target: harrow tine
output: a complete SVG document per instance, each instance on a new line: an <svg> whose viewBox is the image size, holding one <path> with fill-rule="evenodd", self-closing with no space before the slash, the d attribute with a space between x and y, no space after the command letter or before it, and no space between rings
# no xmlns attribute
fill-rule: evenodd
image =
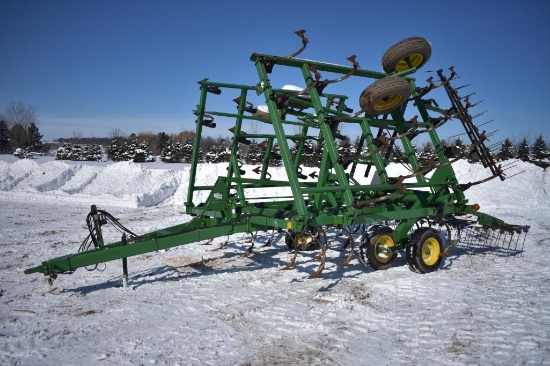
<svg viewBox="0 0 550 366"><path fill-rule="evenodd" d="M494 257L509 257L523 253L523 244L520 250L519 245L523 235L523 243L525 242L526 234L529 229L529 226L513 226L505 224L496 226L480 226L476 224L474 225L469 225L464 228L464 235L461 236L459 241L462 246L465 246L467 252L486 255L494 254Z"/></svg>
<svg viewBox="0 0 550 366"><path fill-rule="evenodd" d="M487 124L491 123L495 120L493 119L490 120L485 122L478 125L478 127L480 127Z"/></svg>
<svg viewBox="0 0 550 366"><path fill-rule="evenodd" d="M494 130L496 131L493 131L487 134L487 135L485 136L490 137L497 133L499 130Z"/></svg>
<svg viewBox="0 0 550 366"><path fill-rule="evenodd" d="M477 118L483 115L487 112L488 112L488 110L484 110L486 111L483 111L475 115L471 116L472 120L473 119Z"/></svg>
<svg viewBox="0 0 550 366"><path fill-rule="evenodd" d="M523 173L526 171L524 170L523 170L519 172L507 177L508 179ZM511 166L513 167L516 165Z"/></svg>
<svg viewBox="0 0 550 366"><path fill-rule="evenodd" d="M523 232L521 235L523 235L523 240L521 250L522 253L524 249L524 246L526 238L526 233L528 232L524 231Z"/></svg>
<svg viewBox="0 0 550 366"><path fill-rule="evenodd" d="M517 162L516 161L512 161L503 165L503 168L507 168L507 169L511 168L515 166L517 166Z"/></svg>
<svg viewBox="0 0 550 366"><path fill-rule="evenodd" d="M510 233L510 239L508 247L509 250L510 248L510 247L512 244L514 237L513 233ZM516 243L516 248L517 246L517 241Z"/></svg>

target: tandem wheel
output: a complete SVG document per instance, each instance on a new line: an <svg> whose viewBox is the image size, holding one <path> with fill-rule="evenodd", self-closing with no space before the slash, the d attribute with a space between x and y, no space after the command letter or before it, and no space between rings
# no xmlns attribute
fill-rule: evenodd
<svg viewBox="0 0 550 366"><path fill-rule="evenodd" d="M423 227L425 228L420 228L414 232L409 243L407 244L406 253L407 262L411 271L419 273L428 273L438 271L443 260L444 247L442 238L440 233L434 229Z"/></svg>

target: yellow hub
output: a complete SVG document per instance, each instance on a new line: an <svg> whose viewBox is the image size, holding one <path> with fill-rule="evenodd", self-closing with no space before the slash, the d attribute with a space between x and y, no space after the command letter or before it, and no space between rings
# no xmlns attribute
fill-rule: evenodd
<svg viewBox="0 0 550 366"><path fill-rule="evenodd" d="M377 111L383 111L392 109L399 104L402 98L401 95L397 94L393 94L393 95L388 96L381 99L376 103L375 102L374 109Z"/></svg>
<svg viewBox="0 0 550 366"><path fill-rule="evenodd" d="M434 238L429 238L423 243L422 248L422 259L425 264L430 265L434 265L438 260L441 252L441 248L439 242Z"/></svg>
<svg viewBox="0 0 550 366"><path fill-rule="evenodd" d="M307 247L312 241L313 240L311 236L307 234L299 233L294 236L294 241L297 248L300 248Z"/></svg>
<svg viewBox="0 0 550 366"><path fill-rule="evenodd" d="M312 239L308 236L310 235L302 234L297 234L295 237L295 241L296 243L301 245L309 243L311 240Z"/></svg>
<svg viewBox="0 0 550 366"><path fill-rule="evenodd" d="M398 72L403 71L409 69L413 67L417 67L423 62L423 58L425 58L420 54L413 54L399 61L394 69Z"/></svg>
<svg viewBox="0 0 550 366"><path fill-rule="evenodd" d="M390 236L386 235L381 235L378 239L375 245L375 256L377 260L381 263L386 263L392 258L394 254L390 248L395 245L393 240Z"/></svg>

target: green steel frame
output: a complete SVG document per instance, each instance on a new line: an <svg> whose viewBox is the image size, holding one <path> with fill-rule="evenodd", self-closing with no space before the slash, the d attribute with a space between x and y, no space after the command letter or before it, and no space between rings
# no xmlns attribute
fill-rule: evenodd
<svg viewBox="0 0 550 366"><path fill-rule="evenodd" d="M251 57L260 81L255 85L241 85L213 82L206 79L200 82L200 99L195 113L197 117L189 185L185 204L186 212L195 217L189 222L146 234L123 239L115 243L104 245L101 236L101 215L92 207L98 244L94 249L49 260L24 272L54 276L82 267L236 233L252 233L274 229L297 233L306 233L317 227L342 227L390 221L398 223L393 233L398 251L405 248L411 228L420 218L442 222L453 219L454 215L473 214L479 218L478 224L496 227L505 224L500 219L477 212L464 195L465 186L458 183L451 162L444 152L435 128L453 117L428 99L410 76L417 70L413 67L390 75L358 68L356 64L350 67L296 58L254 53ZM368 83L387 77L405 77L410 86L411 96L409 102L385 114L374 117L359 113L351 114L346 108L347 95L327 94L324 89L329 83L318 78L321 72L366 79ZM203 129L210 127L215 116L234 120L232 143L226 176L218 176L213 185L201 186L196 183ZM263 139L265 151L263 162L254 177L244 176L239 159L239 144L251 139ZM272 87L269 77L275 66L299 69L303 77L306 92L298 93ZM322 142L324 146L316 180L306 179L301 175L301 157L306 140ZM346 124L351 124L361 135L364 149L344 162L338 151L339 129ZM397 143L401 145L412 172L409 176L389 177L387 170L387 150ZM435 149L435 155L428 168L419 162L411 138L425 132ZM231 113L208 109L210 98L221 98L227 95L238 95L236 111ZM275 144L278 148L287 180L272 180L268 170ZM287 197L255 197L248 194L250 189L270 191L274 187L285 187L292 193ZM373 167L379 179L376 184L360 184L357 175L360 166ZM254 95L265 100L269 115L255 113L247 99ZM243 132L243 122L254 121L272 132L251 134ZM393 137L380 148L380 133L373 133L374 128L388 133ZM196 193L209 192L206 202L195 202ZM407 119L405 115L406 108L416 108L416 117ZM291 151L290 142L297 143L296 154Z"/></svg>

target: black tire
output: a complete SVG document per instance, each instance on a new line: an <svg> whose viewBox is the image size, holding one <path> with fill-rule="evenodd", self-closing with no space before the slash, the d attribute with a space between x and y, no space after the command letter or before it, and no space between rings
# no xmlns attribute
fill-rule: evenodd
<svg viewBox="0 0 550 366"><path fill-rule="evenodd" d="M287 246L290 250L295 250L295 246L297 243L297 251L310 251L315 250L320 248L320 241L315 229L312 229L312 233L300 233L290 232L285 235L285 242Z"/></svg>
<svg viewBox="0 0 550 366"><path fill-rule="evenodd" d="M390 227L379 227L374 230L371 235L365 235L363 238L363 242L360 248L360 254L363 260L362 262L370 268L374 270L385 270L391 268L394 264L397 258L397 254L390 250L390 248L395 246L393 231Z"/></svg>
<svg viewBox="0 0 550 366"><path fill-rule="evenodd" d="M427 63L431 56L431 43L422 37L410 37L400 41L391 46L384 54L382 58L382 63L383 69L386 73L390 74L394 72L404 71L412 67L418 69Z"/></svg>
<svg viewBox="0 0 550 366"><path fill-rule="evenodd" d="M365 89L361 94L359 100L359 104L366 115L374 116L387 113L399 107L405 103L411 94L411 88L409 83L404 77L387 77L376 81Z"/></svg>
<svg viewBox="0 0 550 366"><path fill-rule="evenodd" d="M410 241L407 246L406 252L407 262L411 270L415 272L423 274L438 271L444 258L440 255L444 252L444 246L442 238L439 232L431 228L420 228L414 232Z"/></svg>

